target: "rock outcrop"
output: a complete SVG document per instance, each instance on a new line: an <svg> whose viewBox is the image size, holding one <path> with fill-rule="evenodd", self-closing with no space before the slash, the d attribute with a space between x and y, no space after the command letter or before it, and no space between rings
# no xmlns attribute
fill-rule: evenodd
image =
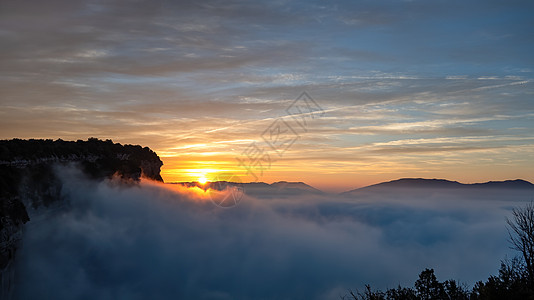
<svg viewBox="0 0 534 300"><path fill-rule="evenodd" d="M61 200L61 182L56 175L55 168L59 165L76 165L89 177L98 180L115 177L128 182L135 182L144 177L154 180L163 181L160 175L160 169L163 164L157 154L148 148L135 145L122 145L108 140L104 141L93 138L86 141L40 140L23 140L19 139L7 140L0 140L0 283L2 288L0 294L0 299L10 299L10 287L13 277L13 271L10 266L14 258L22 236L23 225L30 219L26 205L30 205L34 209L42 207L47 207Z"/></svg>

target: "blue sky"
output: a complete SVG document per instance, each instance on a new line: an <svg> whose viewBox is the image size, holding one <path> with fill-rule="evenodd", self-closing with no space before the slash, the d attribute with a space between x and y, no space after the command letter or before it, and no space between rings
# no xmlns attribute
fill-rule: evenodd
<svg viewBox="0 0 534 300"><path fill-rule="evenodd" d="M156 1L72 1L28 2L2 1L0 7L3 48L0 59L1 111L1 137L78 139L93 136L149 146L162 155L165 165L163 175L167 181L189 180L204 169L243 173L234 160L253 142L262 142L261 133L278 117L288 118L284 111L304 90L327 112L324 117L312 120L308 131L261 176L265 181L288 180L306 181L324 188L342 189L400 177L439 177L469 182L510 178L523 178L532 181L534 108L533 101L534 5L528 1Z"/></svg>

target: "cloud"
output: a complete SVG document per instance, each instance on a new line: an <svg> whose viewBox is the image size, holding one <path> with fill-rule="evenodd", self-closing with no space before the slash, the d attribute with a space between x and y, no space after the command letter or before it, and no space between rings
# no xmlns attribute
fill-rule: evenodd
<svg viewBox="0 0 534 300"><path fill-rule="evenodd" d="M0 138L60 138L73 140L95 136L123 143L143 144L165 155L166 167L179 168L168 163L212 151L230 164L248 145L212 147L214 142L237 139L257 140L273 119L285 115L284 109L305 89L327 112L325 117L314 121L286 158L303 160L329 156L316 164L323 165L345 158L343 172L362 172L351 161L366 160L401 160L403 154L428 153L419 149L388 149L384 152L396 154L385 157L353 150L369 144L414 139L490 136L532 137L532 73L531 4L525 1L510 3L499 1L451 1L428 4L424 1L335 2L301 1L202 1L66 1L60 0L19 2L7 0L0 3L0 36L4 44L0 58ZM172 148L207 143L207 147L179 153ZM462 145L444 152L460 156L473 145ZM532 165L520 163L513 167L526 174ZM446 159L443 151L431 151L435 161ZM495 159L508 162L510 158L495 153ZM512 161L522 160L526 151L520 152ZM468 164L473 158L466 154L460 159ZM412 163L405 162L407 172L415 167ZM323 155L306 156L317 149ZM511 148L525 146L510 141ZM468 180L480 180L480 174ZM484 150L494 147L482 144ZM424 156L413 161L425 161ZM469 164L468 169L480 168Z"/></svg>
<svg viewBox="0 0 534 300"><path fill-rule="evenodd" d="M60 171L63 184L64 206L32 213L24 235L24 246L17 255L15 293L21 300L47 297L57 299L256 299L316 299L337 298L349 289L360 288L367 283L379 288L394 287L398 284L412 284L423 267L433 267L441 280L452 278L471 284L497 272L500 260L511 253L506 243L505 216L509 215L510 208L530 199L531 195L517 195L504 199L466 199L470 196L454 197L434 191L422 198L407 194L378 195L351 199L333 195L321 196L297 196L280 199L258 199L246 196L237 207L221 209L197 193L174 186L144 181L138 186L118 186L108 182L93 182L86 179L76 169L65 169Z"/></svg>

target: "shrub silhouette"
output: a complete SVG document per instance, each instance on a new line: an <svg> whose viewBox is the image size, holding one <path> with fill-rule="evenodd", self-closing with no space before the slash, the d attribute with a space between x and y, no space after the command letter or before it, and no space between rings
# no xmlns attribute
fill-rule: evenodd
<svg viewBox="0 0 534 300"><path fill-rule="evenodd" d="M341 297L341 299L380 300L384 299L407 300L482 300L523 300L534 299L534 203L530 202L525 207L513 209L511 218L506 220L511 248L518 251L519 255L511 259L504 259L501 264L498 276L491 276L485 281L478 281L471 290L453 280L447 280L443 282L438 282L433 269L427 268L420 273L414 284L414 288L399 286L395 289L389 289L384 292L373 289L367 284L363 293L358 291L354 292L349 289L349 294Z"/></svg>

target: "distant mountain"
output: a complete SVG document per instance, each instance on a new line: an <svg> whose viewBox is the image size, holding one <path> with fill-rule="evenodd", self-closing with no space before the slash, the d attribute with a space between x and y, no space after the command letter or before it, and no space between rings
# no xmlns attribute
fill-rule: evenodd
<svg viewBox="0 0 534 300"><path fill-rule="evenodd" d="M302 182L293 182L281 181L270 184L262 183L247 183L243 184L243 188L247 194L260 198L265 198L282 197L302 195L321 195L325 193L309 185Z"/></svg>
<svg viewBox="0 0 534 300"><path fill-rule="evenodd" d="M266 198L283 197L301 195L320 195L325 193L309 185L302 182L293 182L281 181L270 184L263 182L259 182L239 183L233 182L219 181L217 182L209 182L205 184L201 184L197 182L186 182L172 183L174 184L178 184L189 187L197 186L202 189L206 189L210 188L219 190L223 189L227 186L238 186L242 188L246 194L259 198Z"/></svg>
<svg viewBox="0 0 534 300"><path fill-rule="evenodd" d="M480 194L482 190L490 193L495 190L534 191L534 184L521 179L501 181L492 181L481 183L466 184L455 181L440 179L408 178L402 178L395 180L376 184L344 192L339 194L344 196L369 194L376 193L387 193L401 190L415 193L424 194L429 190L446 192L461 191L470 191ZM202 184L195 182L179 182L170 184L178 184L189 187L196 186L205 190L209 188L221 190L228 186L238 186L242 187L246 194L259 198L287 197L301 195L325 195L326 193L303 182L293 182L281 181L270 184L263 182L238 183L234 182L219 181Z"/></svg>
<svg viewBox="0 0 534 300"><path fill-rule="evenodd" d="M303 182L294 182L280 181L278 182L272 183L271 186L280 189L286 189L286 190L290 189L294 189L304 191L308 191L314 193L323 193L323 192Z"/></svg>
<svg viewBox="0 0 534 300"><path fill-rule="evenodd" d="M517 180L495 181L491 181L484 183L478 183L470 184L467 186L476 187L480 187L484 188L485 187L495 188L514 189L534 189L534 184L531 183L527 181L519 179L515 179Z"/></svg>
<svg viewBox="0 0 534 300"><path fill-rule="evenodd" d="M352 190L342 193L342 195L347 195L361 193L376 192L400 189L409 189L416 192L418 190L423 192L426 189L469 190L507 189L516 190L534 190L534 184L521 179L501 181L491 181L483 183L464 184L456 181L452 181L441 179L406 178L390 181Z"/></svg>

